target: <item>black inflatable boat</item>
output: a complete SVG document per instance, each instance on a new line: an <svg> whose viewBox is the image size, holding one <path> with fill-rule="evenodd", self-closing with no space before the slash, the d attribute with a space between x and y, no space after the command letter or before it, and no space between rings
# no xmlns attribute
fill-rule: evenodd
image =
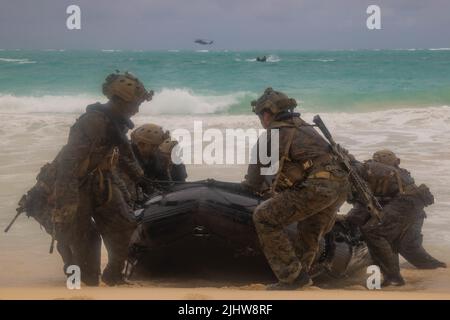
<svg viewBox="0 0 450 320"><path fill-rule="evenodd" d="M177 273L212 275L216 272L226 273L231 277L239 273L261 278L261 276L274 277L262 253L252 220L252 212L262 199L240 188L240 184L208 180L172 185L164 192L152 195L142 209L135 211L138 227L132 238L128 263L128 275L140 273L173 275ZM370 264L370 257L365 243L356 235L352 235L343 222L338 221L330 233L320 242L320 252L317 257L312 272L313 277L328 275L334 278L344 277ZM296 226L292 225L286 229L295 244Z"/></svg>

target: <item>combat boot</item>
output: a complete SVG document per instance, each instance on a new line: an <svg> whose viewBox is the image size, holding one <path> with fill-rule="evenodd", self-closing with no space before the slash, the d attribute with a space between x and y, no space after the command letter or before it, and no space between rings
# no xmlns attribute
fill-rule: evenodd
<svg viewBox="0 0 450 320"><path fill-rule="evenodd" d="M86 286L90 286L94 287L99 286L100 281L99 279L99 275L97 274L88 274L82 273L81 276L81 282L85 284Z"/></svg>
<svg viewBox="0 0 450 320"><path fill-rule="evenodd" d="M382 287L393 286L397 286L397 287L405 285L405 282L403 278L399 273L398 275L390 276L385 276L382 284L381 285Z"/></svg>
<svg viewBox="0 0 450 320"><path fill-rule="evenodd" d="M313 284L312 280L309 275L306 271L302 270L299 275L294 281L290 283L280 282L280 281L276 283L267 285L265 290L294 290L302 288L307 287Z"/></svg>
<svg viewBox="0 0 450 320"><path fill-rule="evenodd" d="M124 275L120 272L117 271L112 268L110 268L107 266L103 272L101 278L104 283L109 286L115 286L120 285L129 284L125 279Z"/></svg>
<svg viewBox="0 0 450 320"><path fill-rule="evenodd" d="M417 267L420 269L434 269L443 268L447 268L447 267L446 263L439 261L436 260L429 263L419 266Z"/></svg>

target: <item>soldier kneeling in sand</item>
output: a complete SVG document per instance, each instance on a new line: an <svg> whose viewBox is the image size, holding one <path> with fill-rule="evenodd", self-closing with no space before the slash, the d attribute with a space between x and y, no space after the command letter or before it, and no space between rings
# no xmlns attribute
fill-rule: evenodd
<svg viewBox="0 0 450 320"><path fill-rule="evenodd" d="M371 160L356 164L359 173L367 182L372 191L383 207L383 218L380 224L372 225L367 224L371 214L358 198L354 199L354 207L347 215L346 219L351 225L359 227L366 242L373 260L380 268L384 277L383 286L394 285L399 286L403 285L404 281L400 273L398 254L402 255L406 260L419 269L433 269L447 266L433 257L422 247L423 237L421 232L424 220L426 216L424 208L434 203L434 198L427 186L423 184L417 187L409 171L399 167L400 160L391 150L381 150L376 152Z"/></svg>

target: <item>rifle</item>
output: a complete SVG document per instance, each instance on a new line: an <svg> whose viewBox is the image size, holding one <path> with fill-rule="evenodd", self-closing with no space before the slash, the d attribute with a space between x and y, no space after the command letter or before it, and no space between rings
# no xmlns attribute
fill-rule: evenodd
<svg viewBox="0 0 450 320"><path fill-rule="evenodd" d="M349 174L351 183L359 195L365 203L372 217L380 222L382 218L382 212L383 208L379 202L375 197L371 191L367 184L358 174L354 169L350 162L349 158L347 154L343 152L339 145L335 142L331 134L327 128L319 115L316 115L313 120L316 126L317 126L328 141L334 154L335 154L342 163Z"/></svg>
<svg viewBox="0 0 450 320"><path fill-rule="evenodd" d="M25 210L26 195L23 195L20 201L19 202L19 206L16 210L17 213L16 214L8 225L4 230L5 233L7 233L20 215L27 210Z"/></svg>

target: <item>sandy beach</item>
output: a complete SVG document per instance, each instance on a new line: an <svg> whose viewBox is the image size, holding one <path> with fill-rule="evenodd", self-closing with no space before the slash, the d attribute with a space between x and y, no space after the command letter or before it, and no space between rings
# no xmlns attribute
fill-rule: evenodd
<svg viewBox="0 0 450 320"><path fill-rule="evenodd" d="M419 271L409 267L402 271L408 284L402 288L390 288L379 290L367 290L362 284L346 286L339 289L326 289L313 286L303 290L289 291L266 291L264 284L253 284L241 286L232 286L211 282L205 285L203 281L198 281L195 287L195 281L184 282L180 281L171 282L169 287L165 284L150 282L136 282L129 286L109 287L102 285L96 288L83 287L79 290L70 290L64 287L64 280L61 276L61 284L33 286L5 287L0 287L0 299L38 299L99 300L108 299L115 300L194 300L303 300L379 300L383 299L394 300L450 300L450 270Z"/></svg>
<svg viewBox="0 0 450 320"><path fill-rule="evenodd" d="M360 276L333 283L321 288L313 287L298 291L278 292L265 292L263 284L244 282L232 283L214 279L156 279L137 281L131 286L110 288L103 285L97 288L84 287L80 290L68 290L65 286L65 278L62 272L62 264L57 254L48 255L50 238L34 220L21 216L8 234L0 233L0 299L187 299L191 300L214 299L450 299L450 269L426 270L416 270L405 261L401 261L402 271L407 283L405 287L371 291L366 289L364 272ZM427 210L428 216L424 228L424 244L431 254L450 264L450 236L448 232L450 225L448 214L450 207L448 195L450 155L444 146L450 137L448 126L450 119L450 108L443 107L423 110L407 110L391 112L373 112L362 115L352 114L326 114L322 117L336 135L336 139L346 145L360 159L368 158L376 148L389 147L400 153L404 166L410 170L419 182L426 182L436 195L436 203ZM50 161L66 140L69 127L77 115L73 114L11 114L0 119L1 140L0 171L0 226L5 227L14 214L16 204L21 195L31 187L39 169L46 161ZM256 117L250 116L229 116L189 117L137 116L135 123L157 122L169 129L180 127L191 128L194 119L204 120L205 127L228 128L259 128ZM245 166L239 165L234 166L216 165L209 167L188 165L189 181L211 177L228 181L240 181L245 173ZM103 249L102 264L106 264L106 253ZM345 213L350 207L345 204L340 213ZM444 125L439 128L435 126L437 120ZM305 117L309 122L312 115L306 113ZM395 127L389 123L396 123Z"/></svg>

